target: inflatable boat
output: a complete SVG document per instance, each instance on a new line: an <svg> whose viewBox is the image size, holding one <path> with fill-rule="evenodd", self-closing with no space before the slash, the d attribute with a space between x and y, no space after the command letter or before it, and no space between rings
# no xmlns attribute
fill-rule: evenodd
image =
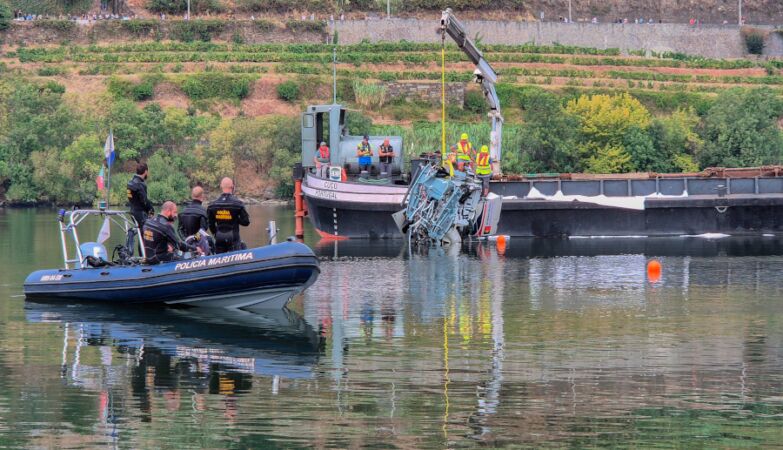
<svg viewBox="0 0 783 450"><path fill-rule="evenodd" d="M58 214L63 252L64 268L35 271L25 279L24 291L26 298L68 301L88 301L119 304L146 303L179 304L199 306L253 309L282 309L291 298L313 284L320 272L317 258L309 247L297 242L287 242L215 255L189 258L153 265L144 264L145 254L133 256L136 239L140 239L140 232L133 218L127 212L102 210L75 210ZM102 231L112 225L120 226L126 238L125 243L115 247L111 261L104 246L97 242L80 243L76 228L88 217L98 217L104 220Z"/></svg>

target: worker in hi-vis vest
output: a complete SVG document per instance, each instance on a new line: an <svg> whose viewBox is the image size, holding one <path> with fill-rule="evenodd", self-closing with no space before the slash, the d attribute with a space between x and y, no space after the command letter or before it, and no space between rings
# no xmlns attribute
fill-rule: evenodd
<svg viewBox="0 0 783 450"><path fill-rule="evenodd" d="M489 184L492 174L491 164L492 162L488 146L484 145L476 156L476 167L475 172L477 176L482 182L482 196L486 196L489 192Z"/></svg>
<svg viewBox="0 0 783 450"><path fill-rule="evenodd" d="M473 160L474 152L472 145L469 140L469 137L467 133L462 133L459 141L457 145L457 166L459 170L465 170L465 165L471 166Z"/></svg>

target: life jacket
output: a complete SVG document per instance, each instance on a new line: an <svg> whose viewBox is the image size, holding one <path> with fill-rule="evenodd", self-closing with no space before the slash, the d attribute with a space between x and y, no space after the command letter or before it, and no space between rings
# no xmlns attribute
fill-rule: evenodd
<svg viewBox="0 0 783 450"><path fill-rule="evenodd" d="M177 241L173 234L173 229L166 219L161 214L156 217L146 221L143 228L142 239L148 263L155 264L164 261L169 261L173 259L174 255L169 250L170 243L174 248L178 247Z"/></svg>
<svg viewBox="0 0 783 450"><path fill-rule="evenodd" d="M127 184L126 188L128 203L130 207L130 212L140 227L144 225L147 215L153 212L153 207L147 196L147 187L142 177L136 174L131 179Z"/></svg>
<svg viewBox="0 0 783 450"><path fill-rule="evenodd" d="M330 151L328 146L320 146L317 151L317 160L322 163L326 163L330 162Z"/></svg>
<svg viewBox="0 0 783 450"><path fill-rule="evenodd" d="M217 253L239 249L241 242L239 231L239 226L248 226L250 222L248 214L242 202L231 194L224 193L215 201L211 203L207 209L210 230L213 234L216 245Z"/></svg>
<svg viewBox="0 0 783 450"><path fill-rule="evenodd" d="M491 174L490 157L490 152L482 152L477 153L476 160L476 169L475 171L477 175L487 175Z"/></svg>
<svg viewBox="0 0 783 450"><path fill-rule="evenodd" d="M357 150L361 151L361 156L371 156L371 148L369 144L370 143L366 143L362 142L357 145Z"/></svg>
<svg viewBox="0 0 783 450"><path fill-rule="evenodd" d="M203 206L201 201L197 200L190 202L178 216L179 222L179 229L183 237L186 237L197 234L202 228L205 232L208 228L208 218L206 210Z"/></svg>
<svg viewBox="0 0 783 450"><path fill-rule="evenodd" d="M462 141L457 143L458 148L457 159L463 161L471 161L471 154L473 150L471 143L468 141L464 147Z"/></svg>
<svg viewBox="0 0 783 450"><path fill-rule="evenodd" d="M146 212L149 210L148 206L147 187L142 177L135 174L127 184L127 190L126 188L128 202L132 211L139 211Z"/></svg>
<svg viewBox="0 0 783 450"><path fill-rule="evenodd" d="M391 156L380 156L378 161L385 163L392 163L393 161L393 157ZM391 145L385 146L387 145L381 145L379 149L385 153L393 152L393 148Z"/></svg>

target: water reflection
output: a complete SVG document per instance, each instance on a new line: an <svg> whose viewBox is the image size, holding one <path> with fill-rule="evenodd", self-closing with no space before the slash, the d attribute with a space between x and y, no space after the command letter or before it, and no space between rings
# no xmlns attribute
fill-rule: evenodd
<svg viewBox="0 0 783 450"><path fill-rule="evenodd" d="M510 240L502 253L492 242L472 243L459 248L412 252L400 241L312 242L322 260L320 279L293 305L302 315L269 317L190 310L103 308L28 304L11 299L0 304L0 433L9 435L8 446L91 447L109 444L137 448L257 448L306 446L346 448L392 446L405 448L489 446L632 446L725 447L774 445L783 442L783 280L783 249L779 238ZM9 273L29 271L30 262L15 266L8 249L20 247L0 231L0 259L10 270L0 274L0 294L7 298L22 288ZM662 262L662 278L654 283L647 279L645 265L652 256ZM36 233L15 230L15 240Z"/></svg>

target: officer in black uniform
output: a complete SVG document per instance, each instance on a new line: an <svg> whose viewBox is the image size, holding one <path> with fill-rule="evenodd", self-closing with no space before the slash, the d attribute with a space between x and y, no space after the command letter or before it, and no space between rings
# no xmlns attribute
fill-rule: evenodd
<svg viewBox="0 0 783 450"><path fill-rule="evenodd" d="M142 228L148 216L154 214L154 209L147 196L147 188L145 181L148 177L148 168L146 163L139 163L136 169L136 173L127 185L127 195L131 214L137 222L140 228Z"/></svg>
<svg viewBox="0 0 783 450"><path fill-rule="evenodd" d="M146 262L149 264L157 264L161 262L172 261L175 257L174 250L187 251L191 250L177 235L174 229L173 224L177 217L177 207L175 203L168 201L163 204L160 214L146 221L143 230L143 239L146 256Z"/></svg>
<svg viewBox="0 0 783 450"><path fill-rule="evenodd" d="M178 228L181 236L186 237L197 234L201 230L207 231L209 229L207 212L202 204L204 199L204 192L202 187L196 185L191 192L191 197L192 201L186 205L182 212L178 216L179 220L179 224Z"/></svg>
<svg viewBox="0 0 783 450"><path fill-rule="evenodd" d="M240 237L239 230L239 226L248 226L250 223L249 216L242 201L233 196L234 186L233 182L230 178L226 177L221 182L220 186L223 193L217 200L211 203L207 209L209 228L215 239L215 249L216 253L223 253L246 248Z"/></svg>

